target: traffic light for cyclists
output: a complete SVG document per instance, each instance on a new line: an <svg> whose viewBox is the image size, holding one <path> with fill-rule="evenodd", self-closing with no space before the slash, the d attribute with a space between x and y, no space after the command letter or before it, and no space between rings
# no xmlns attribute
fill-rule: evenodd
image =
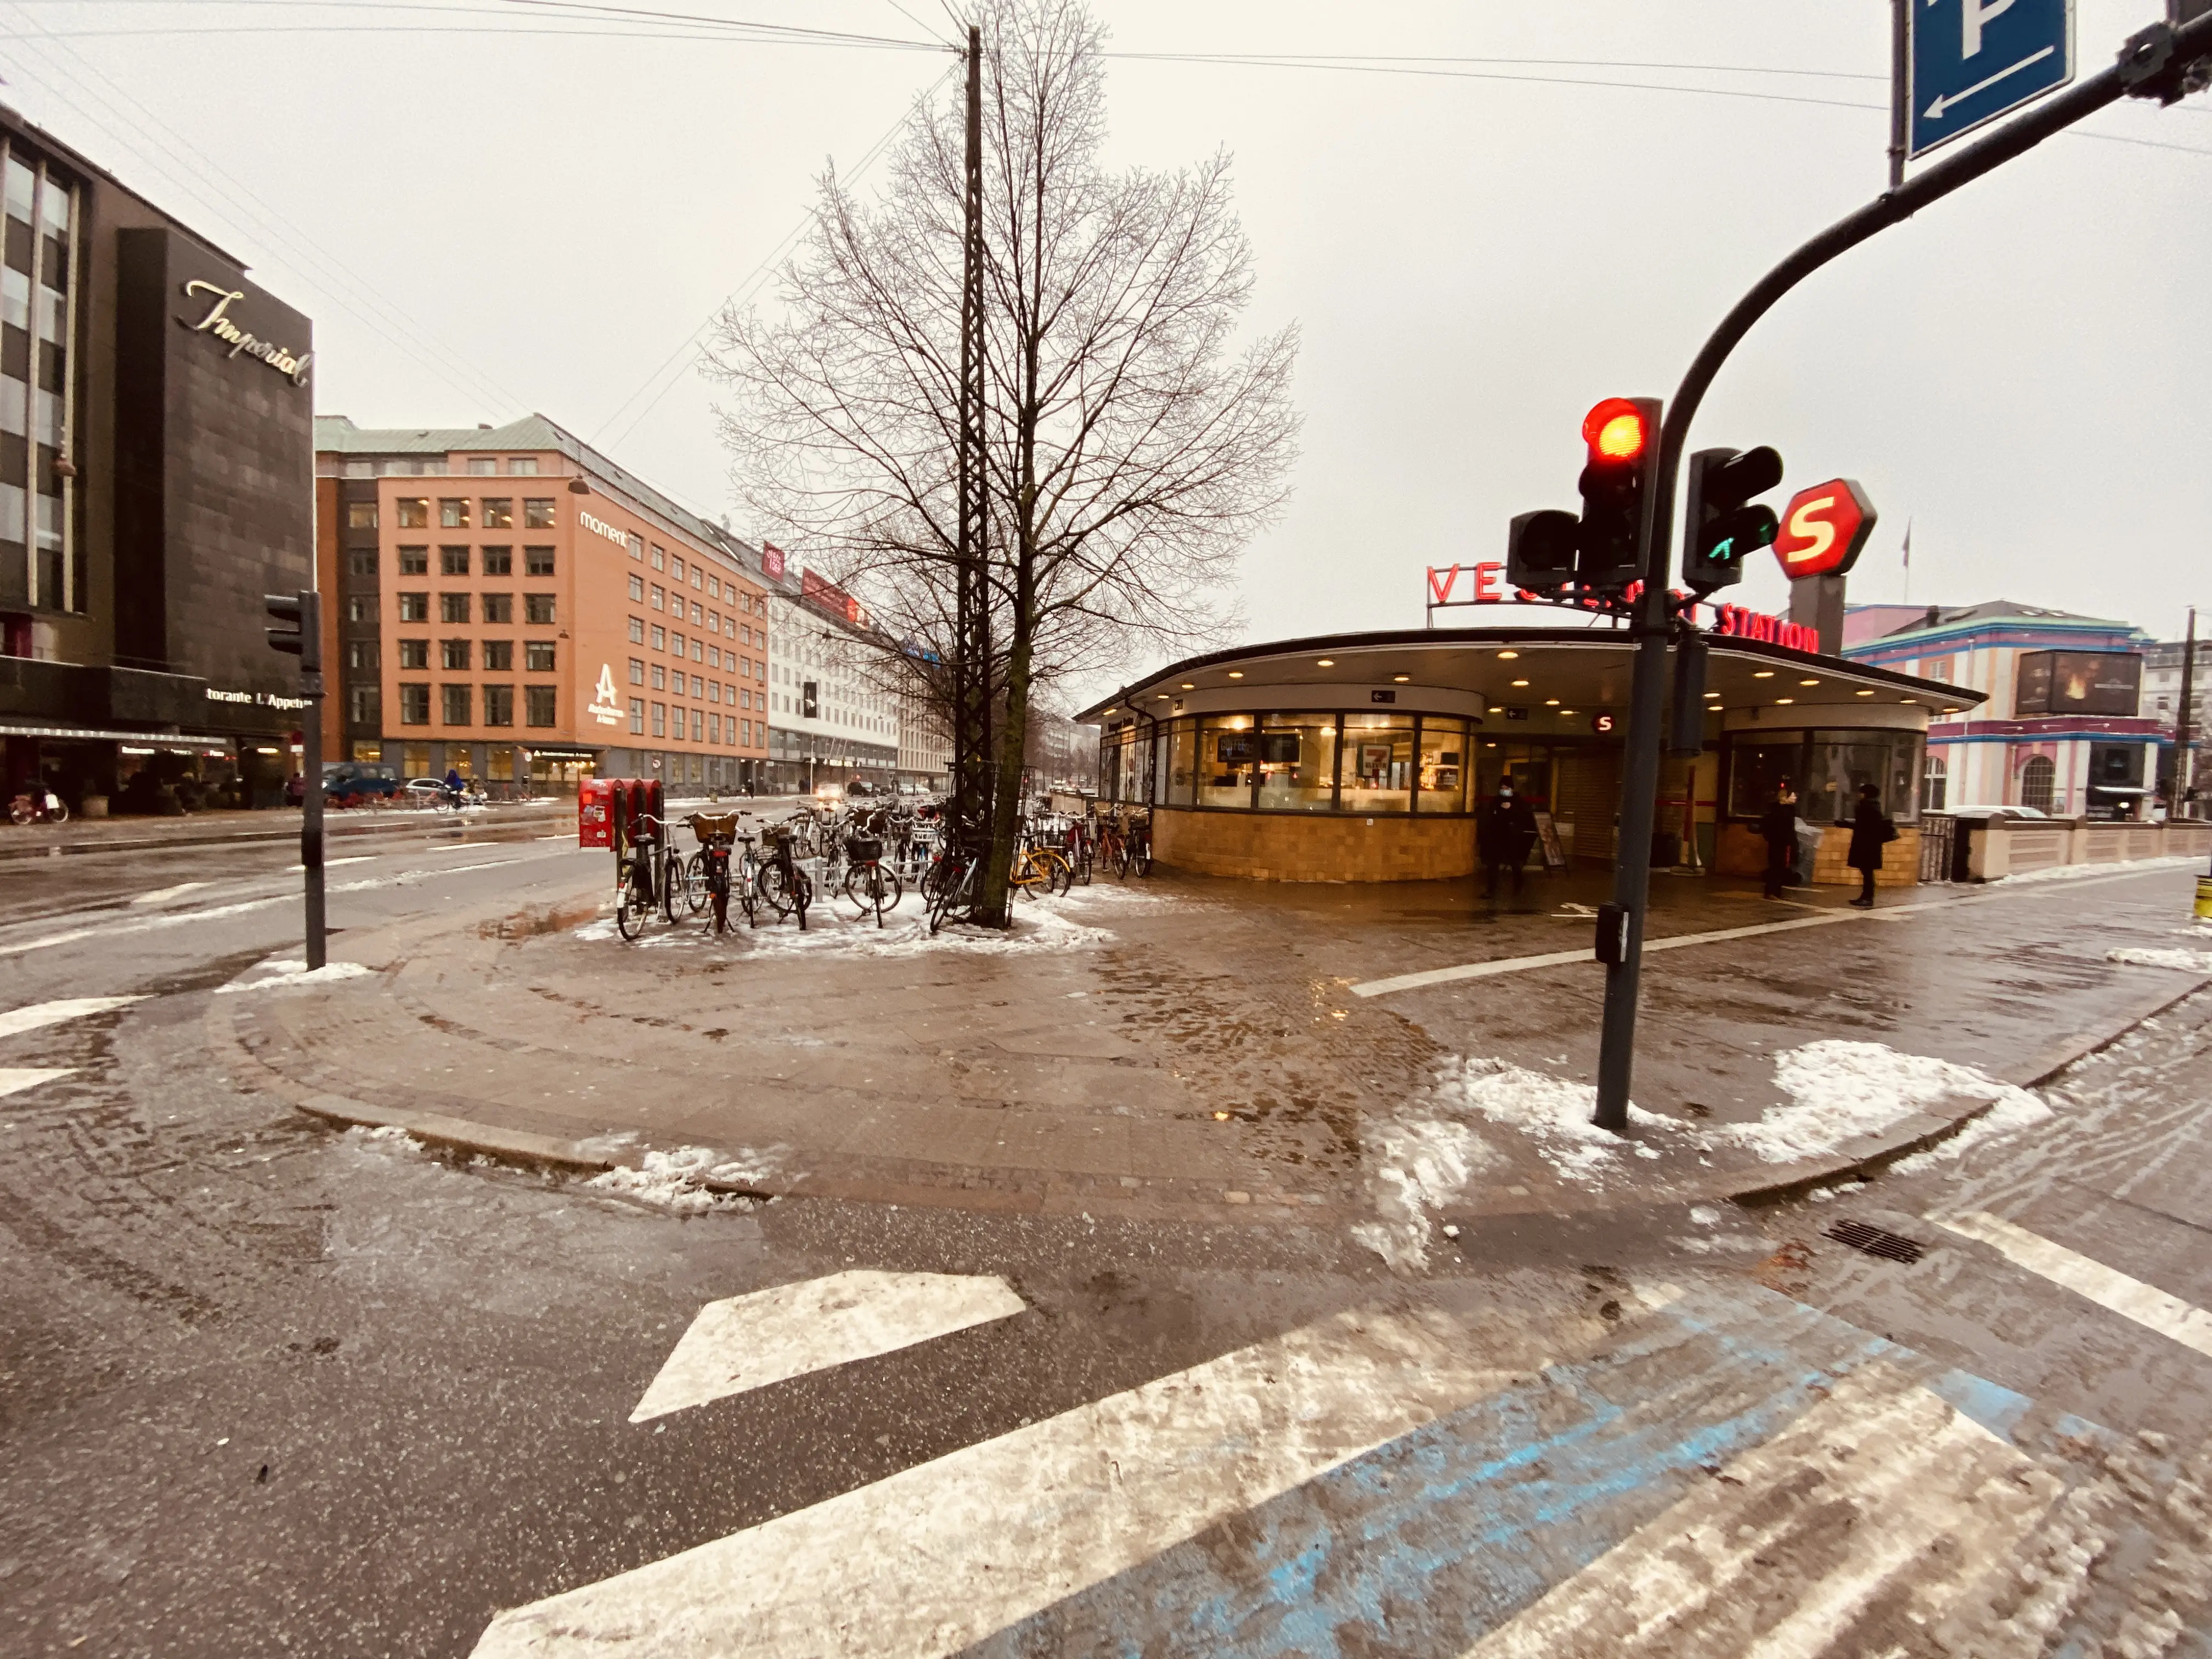
<svg viewBox="0 0 2212 1659"><path fill-rule="evenodd" d="M319 672L319 595L311 591L301 591L294 594L264 594L264 606L267 615L278 625L264 627L264 634L270 648L300 657L302 672Z"/></svg>
<svg viewBox="0 0 2212 1659"><path fill-rule="evenodd" d="M1574 514L1556 508L1520 514L1510 522L1506 576L1510 585L1534 592L1556 592L1574 580L1579 522Z"/></svg>
<svg viewBox="0 0 2212 1659"><path fill-rule="evenodd" d="M1783 459L1773 448L1762 446L1743 453L1721 447L1699 451L1690 456L1686 485L1687 544L1682 565L1685 585L1702 595L1740 580L1745 558L1775 542L1780 526L1775 510L1749 499L1778 485L1784 474Z"/></svg>
<svg viewBox="0 0 2212 1659"><path fill-rule="evenodd" d="M1580 520L1576 576L1583 586L1599 591L1620 590L1639 578L1643 568L1644 506L1659 450L1659 403L1655 399L1613 398L1599 403L1585 416L1583 430L1589 459L1578 483L1584 507Z"/></svg>

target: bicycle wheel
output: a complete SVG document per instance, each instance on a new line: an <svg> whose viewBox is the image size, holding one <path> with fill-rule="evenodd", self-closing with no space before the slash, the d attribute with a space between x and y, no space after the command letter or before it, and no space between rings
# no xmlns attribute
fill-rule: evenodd
<svg viewBox="0 0 2212 1659"><path fill-rule="evenodd" d="M881 927L884 915L896 907L902 896L902 886L896 872L876 862L854 866L848 873L843 890L848 899L855 904L861 915L874 912Z"/></svg>
<svg viewBox="0 0 2212 1659"><path fill-rule="evenodd" d="M695 852L684 864L683 894L690 913L698 915L707 903L709 894L709 878L707 872L705 853Z"/></svg>
<svg viewBox="0 0 2212 1659"><path fill-rule="evenodd" d="M710 884L708 902L710 931L716 935L729 932L728 908L730 895L726 879Z"/></svg>
<svg viewBox="0 0 2212 1659"><path fill-rule="evenodd" d="M929 933L934 936L956 905L959 896L966 890L967 881L947 878L940 882L937 891L931 898L929 907Z"/></svg>
<svg viewBox="0 0 2212 1659"><path fill-rule="evenodd" d="M1057 849L1047 848L1038 851L1036 857L1045 875L1047 890L1058 895L1065 895L1073 884L1073 874L1072 866L1065 855Z"/></svg>
<svg viewBox="0 0 2212 1659"><path fill-rule="evenodd" d="M625 940L635 940L643 930L644 921L648 907L641 906L635 885L626 873L617 893L616 918L618 932Z"/></svg>

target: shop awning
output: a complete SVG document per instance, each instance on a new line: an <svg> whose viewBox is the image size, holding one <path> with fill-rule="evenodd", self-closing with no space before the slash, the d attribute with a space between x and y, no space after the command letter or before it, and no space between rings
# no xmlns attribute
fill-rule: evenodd
<svg viewBox="0 0 2212 1659"><path fill-rule="evenodd" d="M267 734L248 733L229 735L181 733L44 726L29 726L0 722L0 735L76 741L110 741L155 747L188 750L219 749L227 754L235 743L258 744L267 742Z"/></svg>

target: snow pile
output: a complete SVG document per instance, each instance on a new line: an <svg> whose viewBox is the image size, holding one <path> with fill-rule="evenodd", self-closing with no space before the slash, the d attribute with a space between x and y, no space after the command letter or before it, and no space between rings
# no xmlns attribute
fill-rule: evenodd
<svg viewBox="0 0 2212 1659"><path fill-rule="evenodd" d="M303 960L282 960L259 964L265 976L250 981L235 981L216 988L217 994L334 982L373 975L375 970L362 963L337 962L328 963L322 968L310 971Z"/></svg>
<svg viewBox="0 0 2212 1659"><path fill-rule="evenodd" d="M2151 949L2130 947L2107 950L2106 960L2118 963L2174 969L2203 975L2212 974L2212 951L2180 949Z"/></svg>
<svg viewBox="0 0 2212 1659"><path fill-rule="evenodd" d="M935 936L928 931L926 909L918 895L909 892L878 927L872 912L855 917L854 907L840 896L809 906L807 929L764 911L757 928L734 915L730 934L717 938L705 926L703 918L690 918L673 927L659 920L648 921L640 948L684 950L736 945L748 955L834 954L895 957L938 951L962 954L1027 954L1089 948L1111 942L1115 936L1109 930L1079 923L1061 910L1066 900L1016 901L1011 928L1003 932L950 921ZM605 939L617 933L612 921L601 921L577 928L573 936L580 939Z"/></svg>
<svg viewBox="0 0 2212 1659"><path fill-rule="evenodd" d="M427 1152L425 1146L402 1127L389 1125L373 1127L356 1126L347 1129L342 1138L348 1142L390 1155L420 1158Z"/></svg>
<svg viewBox="0 0 2212 1659"><path fill-rule="evenodd" d="M2202 854L2164 856L2145 860L2063 865L1997 878L1990 885L2084 878L2106 874L2142 872L2163 868L2192 867L2203 864ZM2035 827L2032 821L2014 827Z"/></svg>
<svg viewBox="0 0 2212 1659"><path fill-rule="evenodd" d="M1516 1129L1528 1138L1540 1155L1562 1176L1585 1185L1596 1186L1626 1145L1639 1157L1657 1158L1650 1148L1628 1143L1590 1121L1596 1106L1594 1086L1572 1083L1493 1059L1478 1058L1462 1061L1455 1073L1448 1066L1440 1079L1439 1097L1450 1106L1472 1110L1490 1121ZM1684 1126L1630 1104L1627 1111L1632 1124L1679 1131Z"/></svg>
<svg viewBox="0 0 2212 1659"><path fill-rule="evenodd" d="M1350 1231L1355 1241L1375 1251L1393 1267L1408 1269L1425 1266L1431 1234L1431 1212L1458 1195L1474 1175L1493 1164L1496 1155L1464 1124L1447 1120L1403 1121L1381 1127L1370 1137L1378 1221L1358 1224Z"/></svg>
<svg viewBox="0 0 2212 1659"><path fill-rule="evenodd" d="M708 1180L732 1182L759 1180L768 1173L767 1165L755 1155L748 1155L749 1161L725 1160L715 1150L693 1145L670 1152L647 1151L638 1167L617 1166L583 1182L586 1187L684 1215L700 1214L718 1209L749 1209L755 1201L742 1195L715 1192L705 1184Z"/></svg>
<svg viewBox="0 0 2212 1659"><path fill-rule="evenodd" d="M1934 1058L1905 1054L1876 1042L1826 1040L1786 1052L1777 1058L1776 1079L1790 1101L1768 1109L1754 1123L1715 1127L1713 1139L1741 1146L1764 1162L1779 1164L1826 1155L1855 1137L1879 1133L1912 1114L1929 1110L1946 1100L1962 1097L1994 1103L1976 1125L1946 1145L1945 1154L1953 1157L1966 1145L2048 1118L2051 1109L2034 1095L1970 1067Z"/></svg>

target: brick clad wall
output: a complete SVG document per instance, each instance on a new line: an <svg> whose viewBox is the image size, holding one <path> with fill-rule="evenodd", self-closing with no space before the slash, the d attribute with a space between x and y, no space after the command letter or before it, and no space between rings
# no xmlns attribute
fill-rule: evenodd
<svg viewBox="0 0 2212 1659"><path fill-rule="evenodd" d="M1309 882L1375 882L1465 877L1476 870L1473 819L1217 812L1155 808L1152 814L1153 853L1159 864L1194 873L1265 880Z"/></svg>

